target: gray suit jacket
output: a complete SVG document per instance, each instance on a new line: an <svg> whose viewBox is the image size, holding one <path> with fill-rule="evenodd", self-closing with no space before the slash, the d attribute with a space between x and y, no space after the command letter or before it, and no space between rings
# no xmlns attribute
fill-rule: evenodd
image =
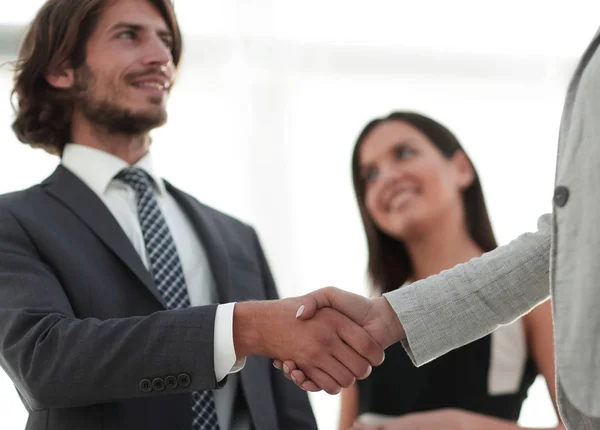
<svg viewBox="0 0 600 430"><path fill-rule="evenodd" d="M445 272L386 295L401 320L408 337L405 347L416 365L421 365L453 349L486 335L500 325L508 324L544 300L552 292L554 316L558 397L561 414L569 429L600 429L600 52L596 52L600 41L599 31L584 54L569 86L560 131L553 214L540 217L538 232L524 234L506 246Z"/></svg>
<svg viewBox="0 0 600 430"><path fill-rule="evenodd" d="M27 430L191 430L190 391L217 388L213 359L215 306L196 307L168 312L149 273L118 223L98 197L66 168L58 167L54 174L44 182L27 190L0 197L0 364L10 377L30 414ZM255 232L249 226L199 203L191 197L167 184L167 188L190 219L207 252L221 302L277 298L276 288ZM306 394L275 370L267 358L250 356L240 376L241 383L236 408L246 408L256 429L317 429ZM160 381L177 382L165 388ZM157 381L153 388L141 381Z"/></svg>

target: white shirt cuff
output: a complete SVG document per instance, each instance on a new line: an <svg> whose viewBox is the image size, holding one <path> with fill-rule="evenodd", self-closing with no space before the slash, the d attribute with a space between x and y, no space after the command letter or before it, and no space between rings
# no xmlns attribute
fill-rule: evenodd
<svg viewBox="0 0 600 430"><path fill-rule="evenodd" d="M235 351L233 335L233 319L235 303L230 303L219 305L216 312L214 334L214 366L217 382L221 382L228 374L238 372L243 369L246 363L246 358L244 357L238 360Z"/></svg>

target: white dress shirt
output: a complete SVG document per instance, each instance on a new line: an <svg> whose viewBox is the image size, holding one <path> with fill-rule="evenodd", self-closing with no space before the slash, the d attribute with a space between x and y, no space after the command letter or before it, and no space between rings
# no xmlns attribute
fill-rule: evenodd
<svg viewBox="0 0 600 430"><path fill-rule="evenodd" d="M137 213L136 196L133 189L121 181L113 178L121 170L130 166L123 160L111 154L85 146L76 144L69 144L65 146L62 158L62 165L73 173L87 185L104 203L116 219L140 256L145 265L149 270L149 261ZM168 225L181 261L191 306L201 306L217 302L217 292L214 278L211 272L205 251L190 221L166 189L163 180L157 174L152 162L151 154L149 152L133 166L144 170L153 180L154 190L158 203ZM240 419L232 416L238 381L236 373L244 367L245 359L237 360L233 339L233 318L234 302L217 306L214 333L214 366L217 382L230 375L225 387L214 391L216 408L221 429L226 430L232 428L233 422Z"/></svg>

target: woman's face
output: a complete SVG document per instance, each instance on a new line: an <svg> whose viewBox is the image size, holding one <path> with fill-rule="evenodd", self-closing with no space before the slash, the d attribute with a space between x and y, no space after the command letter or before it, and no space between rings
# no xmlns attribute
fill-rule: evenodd
<svg viewBox="0 0 600 430"><path fill-rule="evenodd" d="M465 154L457 150L451 159L446 158L426 136L410 124L396 120L388 120L376 126L363 141L359 154L360 175L365 185L365 205L374 222L382 231L399 240L404 240L433 228L437 223L441 226L444 217L457 216L462 221L463 204L461 194L462 190L470 185L474 177L474 172Z"/></svg>

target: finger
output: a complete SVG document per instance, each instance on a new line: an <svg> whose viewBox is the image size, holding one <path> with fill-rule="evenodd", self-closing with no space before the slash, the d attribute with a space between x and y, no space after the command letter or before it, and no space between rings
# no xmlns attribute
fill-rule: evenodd
<svg viewBox="0 0 600 430"><path fill-rule="evenodd" d="M317 386L314 382L308 379L304 373L300 370L295 370L291 372L291 378L297 386L307 391L316 392L321 391L321 388Z"/></svg>
<svg viewBox="0 0 600 430"><path fill-rule="evenodd" d="M282 369L281 369L285 377L289 380L291 380L291 373L292 371L297 369L295 362L288 360L286 360L286 361L282 363Z"/></svg>
<svg viewBox="0 0 600 430"><path fill-rule="evenodd" d="M278 360L274 360L273 365L276 368L281 371L284 376L285 377L289 380L291 380L291 378L289 372L287 374L284 368L284 364L282 361Z"/></svg>
<svg viewBox="0 0 600 430"><path fill-rule="evenodd" d="M302 303L298 309L296 314L296 318L303 320L307 320L313 317L317 310L323 307L327 307L326 298L322 294L322 290L318 290L300 298Z"/></svg>
<svg viewBox="0 0 600 430"><path fill-rule="evenodd" d="M373 366L379 366L385 359L384 351L377 341L374 340L362 327L355 323L350 321L347 321L339 325L338 331L339 335L343 341L355 351L367 360ZM354 374L359 377L355 372Z"/></svg>
<svg viewBox="0 0 600 430"><path fill-rule="evenodd" d="M327 303L328 306L342 313L358 324L361 325L368 315L372 304L371 300L363 296L333 287L329 287L322 290L324 298L320 298L320 303Z"/></svg>
<svg viewBox="0 0 600 430"><path fill-rule="evenodd" d="M292 380L291 375L289 371L287 373L283 363L281 366L281 369L279 369L287 379Z"/></svg>
<svg viewBox="0 0 600 430"><path fill-rule="evenodd" d="M289 360L285 360L283 364L284 364L284 366L288 368L287 373L291 373L293 371L298 369L298 367L294 361Z"/></svg>
<svg viewBox="0 0 600 430"><path fill-rule="evenodd" d="M341 363L353 374L356 379L364 379L368 377L372 371L372 367L367 359L366 359L352 348L346 344L342 344L334 353L334 357Z"/></svg>
<svg viewBox="0 0 600 430"><path fill-rule="evenodd" d="M290 375L292 380L298 385L300 386L305 382L309 381L305 374L302 370L297 369L292 371Z"/></svg>
<svg viewBox="0 0 600 430"><path fill-rule="evenodd" d="M332 395L338 394L341 390L342 386L338 383L336 379L331 376L327 373L320 369L315 367L311 367L304 370L307 377L311 380L321 389ZM331 357L331 360L336 361L335 359ZM338 366L342 366L341 365L338 361Z"/></svg>
<svg viewBox="0 0 600 430"><path fill-rule="evenodd" d="M313 292L301 297L302 304L297 311L296 317L300 319L305 320L312 318L318 309L325 307L331 307L330 297L340 293L343 291L333 287L326 287Z"/></svg>
<svg viewBox="0 0 600 430"><path fill-rule="evenodd" d="M292 379L297 386L304 390L312 392L318 392L322 390L316 383L308 379L304 373L300 370L294 370L291 374Z"/></svg>
<svg viewBox="0 0 600 430"><path fill-rule="evenodd" d="M298 367L294 361L290 360L286 360L282 363L289 369L290 372L294 370L298 369Z"/></svg>
<svg viewBox="0 0 600 430"><path fill-rule="evenodd" d="M339 346L337 346L333 355L320 360L319 369L325 372L335 380L340 387L347 388L354 384L356 381L354 374L342 363L336 358L337 352L346 347L341 341Z"/></svg>
<svg viewBox="0 0 600 430"><path fill-rule="evenodd" d="M318 309L325 307L330 307L339 311L358 324L361 325L366 318L370 311L372 302L368 298L333 287L326 287L301 297L301 305L297 312L296 317L303 320L310 319Z"/></svg>
<svg viewBox="0 0 600 430"><path fill-rule="evenodd" d="M307 381L300 385L300 388L304 389L305 391L314 392L319 392L323 390L317 386L313 381Z"/></svg>

